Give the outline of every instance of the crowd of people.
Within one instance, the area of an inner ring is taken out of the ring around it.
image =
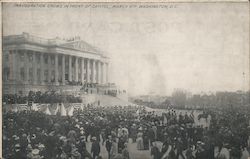
[[[35,103],[60,103],[64,102],[73,103],[81,103],[82,101],[82,99],[78,97],[76,97],[72,95],[63,95],[58,93],[54,91],[40,92],[41,91],[36,92],[30,91],[28,95],[27,96],[23,96],[15,94],[4,94],[3,97],[3,103],[8,104],[25,104],[29,102],[27,101],[31,101]]]
[[[85,107],[84,110],[76,110],[73,116],[58,116],[46,115],[42,113],[33,111],[9,112],[3,114],[3,154],[6,159],[81,159],[89,158],[96,159],[105,158],[101,154],[101,146],[105,146],[106,151],[109,159],[131,159],[131,151],[127,148],[131,143],[135,143],[138,151],[150,151],[152,159],[179,159],[180,156],[183,159],[245,159],[249,158],[250,135],[249,118],[250,120],[249,112],[237,109],[225,110],[207,110],[206,113],[211,115],[211,121],[209,127],[205,127],[195,124],[193,113],[180,113],[175,110],[170,110],[166,113],[159,115],[153,111],[148,113],[145,109],[135,107]],[[89,143],[91,146],[90,150],[88,147]]]

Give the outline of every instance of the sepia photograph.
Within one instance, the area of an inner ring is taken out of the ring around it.
[[[119,2],[2,2],[2,129],[2,154],[1,159],[250,159],[250,59],[249,48],[250,26],[249,1],[240,2]]]

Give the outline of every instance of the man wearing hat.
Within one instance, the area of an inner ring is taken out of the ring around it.
[[[12,159],[26,159],[26,155],[20,151],[20,144],[19,143],[15,145],[14,148],[14,153],[11,158]]]
[[[127,147],[127,143],[124,144],[124,150],[123,148],[122,153],[123,159],[130,159],[130,157],[129,152]]]
[[[108,159],[110,159],[110,154],[112,146],[112,137],[113,136],[109,135],[107,140],[106,141],[106,146],[105,144],[106,148],[106,149],[108,153]]]
[[[73,156],[70,158],[75,159],[81,159],[81,155],[78,151],[78,150],[74,145],[71,152],[71,156]]]
[[[203,149],[204,143],[200,141],[198,141],[197,144],[197,150],[195,154],[196,158],[197,159],[202,159],[206,158],[206,154],[204,148]]]
[[[98,157],[100,153],[100,146],[99,142],[98,142],[96,137],[95,136],[93,137],[92,138],[93,143],[92,141],[91,151],[93,158],[93,159],[97,159],[95,158]]]
[[[84,158],[90,156],[91,156],[87,151],[86,149],[85,136],[81,136],[80,139],[81,140],[77,143],[77,147],[83,159]]]

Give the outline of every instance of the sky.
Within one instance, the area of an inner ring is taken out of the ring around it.
[[[249,90],[249,7],[248,3],[138,3],[111,3],[107,4],[99,3],[92,4],[88,3],[56,3],[26,4],[16,3],[6,4],[3,5],[3,35],[10,35],[19,34],[25,32],[46,38],[67,38],[78,36],[83,40],[103,50],[110,59],[110,81],[115,83],[122,89],[127,89],[130,95],[154,94],[165,95],[170,95],[174,89],[179,88],[187,90],[193,93],[223,91]]]

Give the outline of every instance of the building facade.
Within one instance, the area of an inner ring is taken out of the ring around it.
[[[98,85],[108,85],[109,59],[97,49],[79,38],[75,38],[71,40],[49,39],[45,39],[31,35],[27,33],[22,33],[24,34],[7,36],[3,37],[3,53],[2,60],[3,64],[2,68],[3,86],[3,94],[15,94],[24,95],[31,91],[64,90],[82,86],[83,84],[94,83]]]

